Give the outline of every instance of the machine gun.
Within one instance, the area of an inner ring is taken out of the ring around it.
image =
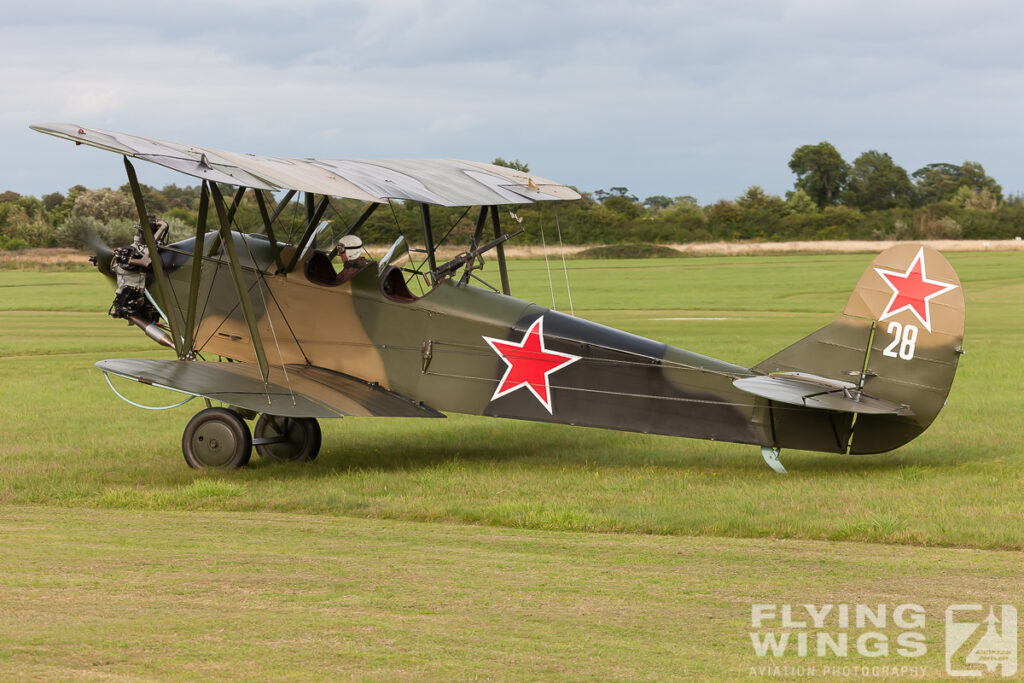
[[[458,269],[465,265],[465,269],[459,281],[460,286],[466,284],[471,276],[473,270],[483,266],[484,262],[482,254],[526,231],[522,228],[514,233],[507,233],[480,246],[473,246],[468,250],[459,254],[449,261],[430,272],[435,282],[439,282],[443,278],[453,276]]]

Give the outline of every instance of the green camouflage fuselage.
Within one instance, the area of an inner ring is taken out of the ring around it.
[[[868,423],[877,434],[861,443],[850,435],[857,420],[849,413],[786,405],[739,390],[732,381],[771,371],[741,367],[560,313],[523,300],[445,279],[420,298],[389,286],[401,272],[389,269],[379,275],[374,263],[340,285],[310,274],[310,260],[326,258],[313,251],[290,274],[273,274],[271,249],[264,237],[233,235],[270,366],[315,366],[374,384],[436,410],[764,445],[836,452],[872,452],[893,449],[924,430],[935,414],[860,416],[860,433]],[[225,257],[216,255],[203,260],[195,347],[198,352],[244,362],[256,359],[236,292],[229,286]],[[162,254],[176,301],[158,303],[181,308],[189,289],[191,240],[168,247]],[[850,357],[839,361],[844,372],[861,370],[873,323],[837,320]],[[832,342],[804,350],[812,356],[831,353]]]

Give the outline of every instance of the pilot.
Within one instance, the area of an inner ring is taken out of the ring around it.
[[[344,282],[352,278],[364,268],[368,263],[366,258],[361,256],[362,250],[362,241],[358,236],[349,234],[342,237],[338,244],[338,252],[341,258],[343,266],[342,270],[337,277],[337,282]]]

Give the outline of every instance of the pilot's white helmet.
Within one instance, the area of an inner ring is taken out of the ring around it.
[[[355,259],[359,257],[362,249],[362,241],[357,235],[344,235],[339,241],[338,246],[340,251],[344,251],[345,255],[348,259]]]

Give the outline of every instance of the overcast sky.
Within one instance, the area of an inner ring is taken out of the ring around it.
[[[27,125],[37,122],[67,122],[235,151],[298,157],[449,157],[488,161],[497,156],[527,160],[533,172],[589,191],[623,185],[636,195],[693,195],[703,203],[738,196],[755,183],[778,195],[793,187],[788,161],[795,147],[828,139],[849,162],[869,148],[887,152],[910,173],[928,162],[978,160],[1008,193],[1024,193],[1024,4],[1019,2],[802,0],[668,1],[399,0],[266,2],[262,0],[145,2],[15,2],[6,2],[0,32],[1,143],[0,188],[38,196],[80,183],[90,187],[119,186],[126,180],[118,156],[35,133]],[[194,180],[147,164],[137,164],[142,182],[194,184]]]

